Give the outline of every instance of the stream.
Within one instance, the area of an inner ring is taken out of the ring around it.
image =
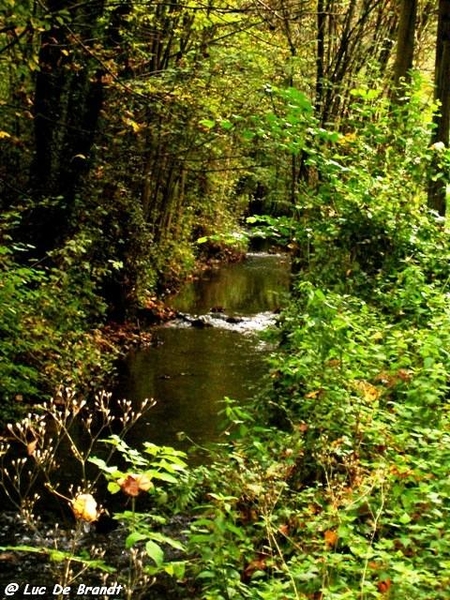
[[[146,398],[153,398],[157,403],[136,425],[132,433],[133,443],[139,446],[141,441],[150,441],[159,445],[167,445],[186,450],[194,444],[200,447],[219,440],[221,417],[224,396],[244,404],[249,401],[260,386],[267,370],[264,360],[271,346],[260,333],[276,320],[276,311],[283,306],[289,290],[290,266],[286,255],[263,253],[249,253],[244,261],[223,266],[205,273],[200,279],[187,283],[177,295],[169,298],[167,302],[181,316],[175,320],[154,328],[152,347],[130,353],[123,365],[118,395],[132,401],[136,407]]]

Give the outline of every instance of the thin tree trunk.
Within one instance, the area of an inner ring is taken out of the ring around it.
[[[318,0],[317,5],[317,43],[316,66],[316,94],[315,105],[316,113],[320,115],[323,99],[324,69],[325,39],[325,33],[326,17],[324,9],[324,0]]]
[[[417,8],[418,3],[417,0],[400,0],[400,15],[397,36],[397,41],[396,56],[393,71],[393,91],[392,100],[397,103],[401,101],[401,83],[410,81],[410,73],[413,65]]]
[[[450,121],[450,0],[439,0],[438,27],[436,49],[435,76],[435,97],[441,106],[434,120],[436,126],[432,140],[433,144],[442,143],[447,147],[449,143]],[[446,211],[446,197],[447,177],[435,179],[439,171],[438,158],[436,157],[428,192],[428,206],[443,216]]]
[[[73,7],[69,0],[49,3],[49,10],[54,18],[52,28],[42,33],[39,56],[40,68],[36,77],[33,112],[34,116],[35,152],[30,171],[30,184],[35,197],[35,204],[23,221],[22,226],[24,238],[35,246],[38,255],[42,255],[56,245],[70,229],[74,206],[73,201],[82,176],[89,170],[91,152],[103,102],[103,72],[90,54],[89,47],[104,7],[102,1]],[[64,8],[70,11],[70,22],[66,25],[57,21],[58,12]]]

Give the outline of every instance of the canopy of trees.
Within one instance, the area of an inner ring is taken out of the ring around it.
[[[147,302],[150,295],[188,274],[203,250],[220,253],[225,241],[233,238],[246,216],[265,213],[307,224],[311,215],[334,210],[332,196],[338,181],[356,181],[359,174],[351,172],[356,156],[381,175],[399,167],[405,177],[404,202],[427,204],[444,215],[449,114],[447,33],[448,2],[440,2],[438,12],[431,1],[331,0],[216,1],[204,0],[93,0],[88,2],[38,0],[6,1],[0,7],[0,105],[2,110],[0,171],[2,262],[7,284],[1,288],[4,306],[18,303],[27,314],[4,309],[5,337],[17,339],[7,353],[12,381],[21,373],[29,380],[30,352],[38,331],[58,322],[56,339],[65,338],[65,325],[72,331],[89,328],[105,315],[119,320]],[[292,242],[300,266],[304,252],[298,239]],[[41,339],[43,356],[51,351]]]

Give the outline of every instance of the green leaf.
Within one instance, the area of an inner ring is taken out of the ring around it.
[[[180,551],[185,551],[184,545],[179,541],[160,533],[156,532],[149,532],[149,538],[160,543],[165,543],[176,549]]]
[[[113,482],[109,482],[107,488],[110,493],[114,494],[120,491],[120,486],[118,483],[111,481]]]
[[[125,544],[126,548],[128,549],[140,541],[142,541],[148,538],[148,536],[139,532],[134,532],[130,533],[126,539]]]
[[[402,524],[407,524],[411,522],[411,517],[407,513],[403,513],[398,519],[398,521]]]
[[[221,128],[225,130],[229,130],[233,128],[234,126],[234,124],[230,121],[227,119],[225,119],[220,122],[220,124]]]
[[[158,479],[169,483],[177,483],[177,478],[167,473],[155,471],[151,471],[152,478]]]
[[[428,356],[424,358],[424,367],[425,369],[429,369],[433,367],[435,363],[434,357]]]
[[[216,122],[214,120],[208,119],[203,119],[199,121],[199,124],[206,128],[207,129],[211,129],[215,126]]]
[[[148,555],[155,563],[159,567],[163,566],[164,560],[164,553],[161,547],[150,539],[146,544],[146,551]]]
[[[164,566],[164,571],[169,575],[179,580],[183,579],[185,572],[186,565],[184,561],[175,561],[177,562],[172,562]]]

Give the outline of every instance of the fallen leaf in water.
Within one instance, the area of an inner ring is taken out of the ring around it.
[[[18,558],[14,553],[10,552],[1,552],[0,555],[0,561],[2,561],[16,563],[18,562]]]

